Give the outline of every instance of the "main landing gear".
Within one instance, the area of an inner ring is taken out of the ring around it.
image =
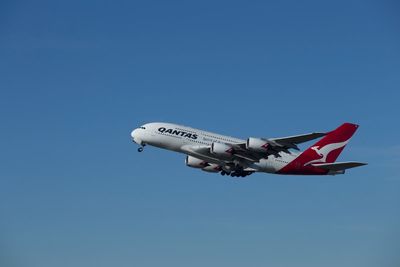
[[[232,177],[243,177],[243,178],[255,172],[251,171],[238,170],[231,172],[227,172],[223,170],[222,170],[220,174],[223,176],[228,175],[230,175]]]

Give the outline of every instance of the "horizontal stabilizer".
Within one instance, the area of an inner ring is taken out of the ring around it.
[[[355,162],[335,162],[333,163],[319,163],[311,164],[312,166],[324,169],[331,171],[340,171],[351,168],[367,165],[367,163]]]

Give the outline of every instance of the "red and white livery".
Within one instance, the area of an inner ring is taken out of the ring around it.
[[[356,162],[336,162],[336,160],[358,128],[358,124],[344,123],[336,129],[326,133],[318,132],[279,138],[260,138],[250,137],[246,140],[231,137],[170,123],[155,122],[146,124],[132,131],[131,136],[133,141],[140,145],[138,151],[142,152],[145,144],[186,154],[186,166],[197,168],[209,172],[214,172],[235,177],[244,177],[255,172],[296,175],[328,175],[343,174],[346,169],[366,165],[366,163]],[[299,152],[298,144],[313,140],[318,138],[322,138],[303,152]]]

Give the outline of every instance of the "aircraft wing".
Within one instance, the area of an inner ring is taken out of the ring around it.
[[[252,158],[246,155],[242,155],[242,153],[235,152],[230,159],[218,157],[210,152],[211,146],[199,145],[194,146],[188,145],[181,148],[189,155],[201,159],[207,162],[217,164],[221,166],[241,166],[244,170],[249,171],[255,171],[249,167],[251,163],[259,161],[260,160],[256,158]]]
[[[211,153],[211,146],[203,145],[197,145],[195,146],[189,145],[182,148],[187,154],[206,161],[212,163],[218,164],[222,166],[232,164],[238,164],[244,167],[248,167],[252,163],[257,162],[261,159],[273,155],[276,157],[280,157],[279,152],[291,153],[288,149],[293,149],[300,150],[296,145],[305,142],[324,136],[326,133],[320,133],[312,133],[292,136],[277,138],[268,138],[270,139],[263,138],[259,139],[263,144],[267,144],[267,149],[265,149],[258,151],[251,150],[247,148],[246,143],[238,143],[234,144],[230,143],[225,143],[233,149],[232,157],[230,159],[222,158],[215,154]]]
[[[326,133],[318,132],[311,133],[277,138],[263,138],[257,139],[264,144],[261,147],[267,148],[262,151],[250,151],[247,147],[246,143],[240,144],[234,144],[232,145],[236,152],[249,156],[251,158],[259,160],[261,158],[265,158],[271,155],[275,155],[273,156],[280,157],[279,152],[283,152],[290,153],[289,149],[299,150],[297,145],[311,140],[319,138],[327,134]]]
[[[268,149],[261,151],[256,151],[250,150],[246,147],[246,143],[241,143],[237,144],[225,143],[233,148],[233,158],[230,160],[222,159],[215,155],[210,152],[210,146],[206,146],[202,145],[198,146],[188,146],[183,149],[188,153],[188,154],[201,159],[208,161],[212,163],[221,164],[226,164],[233,161],[245,163],[249,163],[257,162],[263,158],[267,158],[270,154],[280,158],[279,152],[283,151],[287,153],[290,153],[289,149],[294,149],[299,150],[297,144],[309,141],[326,135],[326,133],[315,132],[306,134],[292,136],[277,138],[261,138],[260,140],[266,144],[268,144]]]
[[[293,148],[298,150],[297,144],[299,144],[310,141],[311,140],[319,138],[327,134],[325,133],[319,132],[316,132],[312,133],[305,134],[299,135],[297,135],[285,137],[276,138],[264,139],[266,140],[281,146],[286,146],[290,148]]]
[[[225,164],[225,161],[216,157],[212,154],[210,152],[210,146],[199,145],[193,146],[187,145],[189,146],[185,146],[182,148],[187,154],[206,161],[212,163],[223,165]]]

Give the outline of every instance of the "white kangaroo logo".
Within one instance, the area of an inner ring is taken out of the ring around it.
[[[314,146],[310,148],[315,151],[319,156],[322,156],[322,158],[318,159],[312,160],[304,164],[304,166],[306,166],[315,163],[325,163],[328,155],[329,155],[330,152],[334,150],[342,147],[346,145],[349,141],[350,140],[346,140],[346,141],[338,143],[334,143],[326,145],[321,148],[318,147],[320,146]]]

